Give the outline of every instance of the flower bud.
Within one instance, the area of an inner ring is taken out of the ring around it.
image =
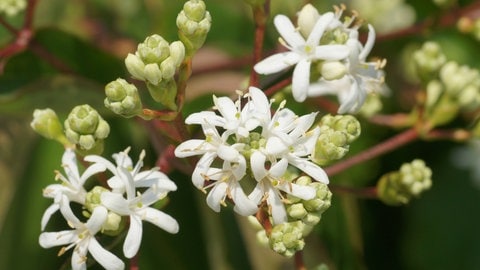
[[[320,17],[318,10],[312,5],[311,4],[307,4],[302,8],[298,14],[297,22],[300,32],[306,40],[310,34],[313,29],[314,26]]]
[[[137,54],[140,58],[145,64],[155,63],[159,64],[164,60],[170,55],[170,51],[169,44],[164,38],[157,34],[149,36],[144,40],[144,42],[139,44],[137,50]]]
[[[104,101],[105,106],[111,110],[115,113],[121,115],[125,117],[132,117],[137,115],[142,112],[142,103],[139,96],[138,91],[135,85],[129,83],[123,79],[120,78],[115,81],[113,81],[106,85],[105,89],[106,97]]]
[[[55,112],[52,109],[48,108],[43,110],[37,109],[33,112],[33,119],[30,125],[32,129],[42,136],[49,139],[53,139],[61,142],[65,142],[65,137],[63,133],[63,128]]]
[[[296,219],[301,219],[307,215],[308,213],[304,207],[305,206],[301,203],[297,203],[289,205],[286,207],[287,213],[291,218]]]
[[[354,116],[350,115],[334,115],[336,116],[329,115],[325,115],[321,120],[321,125],[325,125],[335,130],[335,131],[339,131],[345,133],[347,137],[347,143],[351,143],[359,137],[361,133],[361,128],[360,123]]]
[[[314,162],[320,165],[326,165],[332,161],[340,159],[348,153],[349,148],[348,141],[348,137],[345,132],[337,131],[327,127],[323,126],[321,128],[321,132],[317,140],[312,158]]]
[[[125,60],[125,64],[127,69],[132,76],[136,79],[141,80],[145,80],[144,69],[145,69],[145,65],[141,59],[136,55],[132,54],[129,53]]]
[[[179,67],[183,61],[185,57],[185,47],[181,41],[175,41],[170,44],[170,58],[173,60],[175,67]]]
[[[107,220],[102,225],[102,233],[112,236],[116,236],[122,231],[124,227],[124,223],[122,221],[122,217],[118,214],[108,210]],[[96,207],[102,206],[101,201],[101,194],[104,192],[109,192],[109,190],[100,186],[96,186],[86,194],[85,205],[84,203],[85,208],[88,212],[84,211],[84,215],[88,217],[93,211]]]
[[[287,257],[291,257],[298,251],[303,249],[305,244],[303,237],[303,229],[304,225],[301,221],[292,222],[279,224],[274,226],[271,232],[269,240],[269,244],[271,249],[280,254]]]
[[[174,59],[171,57],[169,57],[166,59],[161,63],[160,68],[163,79],[168,80],[172,80],[175,74],[176,68],[177,68]]]
[[[413,53],[413,61],[417,72],[419,77],[425,81],[431,80],[442,66],[446,63],[446,57],[443,53],[438,43],[432,42],[425,42],[421,48]]]
[[[436,80],[433,80],[428,83],[426,88],[427,96],[426,103],[426,107],[429,108],[433,107],[439,100],[441,95],[444,91],[443,89],[443,85],[440,81]]]
[[[430,168],[428,168],[422,160],[416,159],[410,163],[406,163],[402,165],[399,171],[389,173],[383,176],[377,184],[377,191],[379,199],[385,203],[391,205],[398,205],[407,204],[412,197],[418,197],[421,193],[430,188],[432,183],[431,179],[432,173]]]
[[[321,62],[318,66],[318,68],[320,72],[322,77],[326,80],[336,80],[342,78],[347,72],[347,68],[345,65],[338,61],[324,61],[326,62]]]
[[[191,0],[186,2],[182,11],[178,14],[176,22],[177,26],[179,30],[179,37],[185,46],[187,51],[186,55],[191,55],[202,46],[210,29],[211,25],[211,18],[210,14],[206,9],[205,3],[200,0]]]
[[[108,123],[99,115],[97,111],[88,105],[84,105],[76,106],[70,113],[64,123],[65,127],[65,132],[68,139],[71,142],[79,145],[81,150],[92,150],[97,144],[108,136],[110,129]]]
[[[4,13],[8,16],[14,16],[25,9],[27,5],[27,4],[26,0],[10,0],[6,1],[0,1],[0,13]]]
[[[159,67],[158,64],[154,63],[150,63],[145,66],[144,72],[145,80],[154,85],[158,85],[162,80],[162,72]]]

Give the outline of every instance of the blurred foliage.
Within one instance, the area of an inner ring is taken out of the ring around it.
[[[135,150],[147,148],[147,165],[155,166],[154,151],[149,144],[141,122],[126,122],[113,116],[103,106],[103,87],[108,82],[127,75],[122,61],[126,54],[135,50],[136,43],[152,33],[160,33],[170,41],[176,38],[175,18],[184,1],[138,1],[106,0],[75,1],[52,0],[39,2],[34,21],[35,31],[33,42],[65,65],[64,69],[28,50],[11,57],[0,74],[0,269],[40,269],[58,269],[69,264],[69,253],[57,258],[58,248],[42,249],[38,243],[41,216],[50,202],[41,196],[41,189],[54,181],[54,170],[59,170],[62,147],[34,135],[29,126],[33,109],[48,107],[57,111],[62,121],[73,106],[88,103],[100,111],[112,126],[112,135],[106,143],[106,157],[132,144]],[[422,157],[433,170],[433,187],[419,199],[402,208],[388,207],[375,200],[358,199],[349,195],[335,194],[331,209],[325,212],[320,223],[307,241],[305,256],[307,266],[313,267],[323,262],[335,269],[480,269],[480,190],[474,186],[469,172],[453,167],[449,155],[458,144],[441,142],[414,143],[387,155],[351,169],[330,179],[332,183],[358,187],[373,185],[382,172],[394,169],[406,160]],[[230,209],[224,209],[221,214],[212,213],[206,206],[203,195],[183,175],[174,173],[170,176],[176,182],[179,191],[170,194],[170,201],[165,211],[177,219],[180,225],[180,233],[172,236],[146,223],[139,261],[140,269],[290,269],[292,265],[259,245],[252,244],[253,235]],[[374,54],[388,59],[387,82],[395,91],[400,91],[405,84],[400,64],[404,47],[412,43],[419,45],[427,39],[439,42],[450,59],[479,68],[478,41],[449,27],[421,35],[376,43]],[[219,48],[230,57],[245,56],[252,48],[254,28],[248,8],[242,1],[207,0],[207,4],[213,18],[212,28],[206,46]],[[363,136],[351,146],[350,156],[392,135],[392,131],[363,122]],[[408,1],[417,11],[417,22],[444,12],[429,1]],[[408,110],[405,100],[411,99],[407,92],[394,92],[390,101],[386,99],[387,111]],[[272,0],[272,11],[293,15],[303,2]],[[187,103],[184,114],[207,108],[212,96],[207,88],[207,94]],[[278,37],[269,19],[266,47],[272,49]],[[13,37],[4,29],[0,27],[0,44],[6,46]],[[329,9],[332,3],[327,1],[313,1],[322,10]],[[15,26],[22,25],[21,16],[7,20]],[[288,101],[297,112],[306,109],[292,101]],[[63,220],[57,218],[49,226],[62,225]],[[473,1],[459,1],[463,6]],[[256,253],[267,254],[259,259]]]

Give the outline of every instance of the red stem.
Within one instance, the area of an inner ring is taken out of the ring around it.
[[[297,251],[294,256],[295,264],[295,270],[305,270],[307,269],[304,264],[303,257],[303,251]]]
[[[325,171],[330,177],[341,172],[355,165],[374,158],[389,152],[401,146],[411,142],[419,138],[419,134],[415,128],[412,128],[398,134],[393,137],[358,154],[338,163],[326,168]]]
[[[257,6],[253,7],[253,13],[255,24],[255,35],[254,42],[253,61],[250,76],[250,86],[259,87],[259,76],[253,68],[255,63],[259,62],[262,57],[263,46],[265,33],[265,28],[269,6],[269,0],[266,0],[264,6]]]

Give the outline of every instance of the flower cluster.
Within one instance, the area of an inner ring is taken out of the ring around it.
[[[25,9],[27,5],[27,4],[26,0],[4,0],[0,1],[0,13],[4,13],[9,16],[14,16]]]
[[[235,103],[228,97],[214,97],[214,104],[220,115],[210,111],[206,111],[192,114],[186,120],[187,124],[200,124],[206,139],[194,139],[183,142],[175,150],[175,156],[180,157],[202,155],[192,175],[192,181],[197,188],[204,190],[212,188],[207,197],[207,203],[215,211],[220,211],[220,205],[224,204],[227,197],[232,200],[235,205],[235,211],[242,215],[250,215],[256,212],[258,207],[262,203],[266,203],[275,224],[287,222],[287,213],[283,202],[285,193],[306,200],[315,198],[315,188],[298,185],[287,176],[291,173],[288,168],[296,168],[309,175],[317,181],[328,183],[328,178],[324,171],[317,165],[311,162],[310,158],[320,131],[319,127],[311,128],[314,123],[316,113],[298,116],[292,111],[284,107],[286,103],[282,102],[276,112],[272,116],[271,109],[271,103],[260,89],[250,86],[248,94],[243,96],[248,99],[242,109],[240,97]],[[249,186],[249,181],[252,177],[255,181],[255,187],[247,196],[243,186]]]
[[[330,12],[320,14],[312,5],[308,4],[299,12],[297,26],[296,28],[286,15],[276,15],[273,22],[281,36],[280,41],[289,51],[271,55],[254,66],[255,71],[261,74],[270,74],[275,73],[295,65],[292,78],[292,93],[296,101],[303,102],[306,98],[330,94],[338,95],[340,105],[338,114],[357,112],[364,103],[368,93],[387,93],[384,84],[384,73],[382,69],[386,61],[367,62],[366,58],[374,45],[375,37],[375,32],[372,26],[368,25],[369,31],[368,38],[364,46],[358,39],[359,34],[358,30],[359,26],[355,24],[355,16],[346,18],[342,23],[341,19],[344,8],[337,8],[336,13]]]
[[[96,236],[100,233],[106,235],[115,236],[122,232],[128,218],[129,229],[123,247],[124,256],[131,258],[138,252],[142,237],[142,220],[148,221],[170,233],[177,233],[179,229],[178,224],[175,219],[161,211],[150,206],[156,202],[166,197],[168,192],[176,190],[176,184],[156,168],[150,170],[142,171],[144,152],[140,155],[139,161],[134,165],[128,154],[128,149],[113,155],[115,164],[100,156],[90,155],[83,159],[90,164],[81,174],[78,167],[75,151],[67,148],[62,158],[62,164],[65,174],[56,171],[56,179],[61,181],[61,184],[51,184],[44,189],[43,196],[55,200],[47,209],[42,217],[41,228],[44,231],[48,222],[53,214],[59,211],[72,229],[56,232],[42,232],[39,238],[40,245],[45,248],[56,246],[63,246],[58,255],[61,255],[73,247],[71,263],[73,269],[86,269],[87,251],[100,264],[107,269],[124,269],[124,262],[115,255],[101,246]],[[107,181],[109,189],[97,185],[88,192],[85,187],[85,183],[93,176],[108,171],[113,175]],[[84,217],[89,219],[84,222],[72,211],[72,204],[82,205]]]

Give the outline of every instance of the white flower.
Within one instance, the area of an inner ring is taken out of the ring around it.
[[[123,180],[126,193],[126,199],[123,194],[111,192],[103,192],[101,195],[101,203],[110,210],[120,215],[129,216],[130,220],[129,229],[123,247],[124,254],[128,258],[132,258],[137,252],[140,246],[142,235],[142,220],[147,221],[161,228],[170,233],[178,233],[179,226],[176,220],[163,212],[149,206],[166,196],[168,192],[176,190],[176,185],[166,176],[156,179],[155,183],[142,194],[136,194],[136,190],[135,181],[131,172],[120,165],[117,169],[117,177]]]
[[[60,195],[65,195],[68,200],[84,205],[87,192],[84,187],[85,181],[93,175],[106,170],[105,166],[101,164],[94,164],[90,166],[80,175],[77,163],[76,155],[74,149],[66,148],[62,158],[62,166],[65,172],[66,177],[56,170],[56,179],[62,181],[62,184],[52,184],[46,187],[43,191],[43,196],[49,198],[55,198]],[[41,221],[41,230],[43,231],[50,218],[60,207],[58,203],[55,202],[46,209]]]
[[[338,110],[339,114],[348,113],[353,113],[359,110],[364,103],[368,93],[377,93],[386,94],[387,89],[384,84],[384,73],[381,69],[384,63],[380,62],[366,62],[367,57],[373,47],[375,40],[375,32],[372,26],[368,24],[369,30],[367,41],[364,46],[358,41],[358,31],[353,29],[349,30],[350,34],[346,44],[350,52],[345,64],[348,71],[344,77],[336,80],[327,80],[323,78],[316,82],[311,84],[308,90],[308,96],[319,96],[329,94],[335,94],[339,97],[340,106]]]
[[[316,126],[313,130],[309,130],[313,124],[317,113],[312,113],[299,117],[291,110],[283,108],[284,104],[283,102],[272,117],[270,113],[270,104],[263,92],[256,88],[250,88],[250,94],[254,103],[259,110],[265,110],[257,115],[263,115],[261,138],[266,142],[253,152],[257,151],[264,155],[266,161],[274,163],[282,159],[287,160],[289,164],[299,169],[309,175],[316,180],[328,184],[328,177],[322,168],[310,161],[309,158],[313,151],[320,132],[320,128]],[[255,162],[251,160],[250,163],[253,170]]]
[[[307,96],[308,87],[310,83],[310,68],[312,61],[321,60],[340,60],[346,58],[349,52],[348,48],[344,45],[319,45],[320,41],[325,31],[333,20],[335,16],[332,12],[328,12],[319,17],[306,40],[285,15],[277,15],[274,19],[275,26],[284,40],[280,42],[291,51],[276,54],[268,57],[255,65],[254,68],[257,73],[264,74],[270,74],[278,72],[291,66],[295,65],[292,80],[292,93],[296,101],[303,102]]]
[[[279,190],[305,200],[309,200],[315,198],[315,189],[311,187],[298,185],[284,179],[283,177],[287,169],[288,163],[287,159],[282,159],[272,164],[271,165],[269,170],[265,169],[266,156],[255,150],[251,157],[251,163],[253,175],[258,182],[254,190],[250,193],[249,198],[258,204],[263,200],[265,200],[269,206],[269,210],[272,216],[274,224],[279,224],[287,222],[287,215],[283,201],[283,197]]]
[[[102,224],[106,221],[108,212],[106,208],[99,206],[94,209],[89,219],[86,223],[81,222],[73,213],[70,207],[68,199],[66,195],[61,195],[57,197],[60,210],[70,226],[72,226],[74,230],[66,230],[58,232],[45,232],[40,235],[39,240],[40,245],[44,248],[49,248],[54,246],[67,245],[60,250],[59,255],[74,247],[71,261],[72,269],[86,269],[87,253],[88,251],[96,261],[106,269],[124,269],[124,263],[117,257],[102,247],[94,236],[100,231]]]

